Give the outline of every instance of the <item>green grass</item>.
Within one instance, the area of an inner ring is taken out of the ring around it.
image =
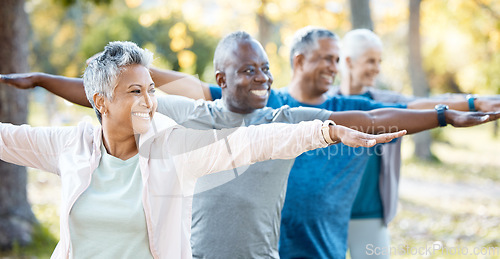
[[[450,128],[442,129],[440,134],[443,142],[434,143],[432,149],[440,162],[423,162],[411,157],[412,143],[406,139],[403,145],[404,158],[402,172],[402,180],[415,183],[411,185],[402,185],[400,189],[400,204],[397,216],[389,226],[391,236],[392,246],[408,246],[416,248],[441,244],[449,249],[439,250],[424,257],[428,258],[500,258],[500,190],[500,138],[492,138],[492,125],[484,125],[479,127],[464,129],[456,129]],[[423,257],[414,255],[398,255],[391,258],[408,258]],[[471,255],[475,252],[482,252],[482,255]],[[455,248],[461,248],[463,252],[458,252]],[[487,248],[496,250],[486,251]],[[467,251],[467,255],[460,254]]]
[[[51,231],[47,227],[42,224],[34,226],[33,242],[28,246],[22,247],[16,244],[14,244],[12,251],[8,252],[0,252],[0,258],[17,258],[21,259],[28,258],[50,258],[51,255],[57,244],[58,240]]]

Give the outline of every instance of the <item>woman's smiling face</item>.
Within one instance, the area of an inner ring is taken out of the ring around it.
[[[361,55],[355,59],[351,59],[351,68],[352,84],[358,86],[374,86],[376,78],[380,72],[381,58],[382,52],[381,48],[377,47],[372,47],[364,51],[362,55]]]
[[[105,98],[105,104],[106,118],[112,127],[116,127],[118,131],[124,130],[133,132],[135,134],[141,134],[145,133],[149,130],[153,116],[157,108],[157,100],[154,93],[155,91],[154,83],[147,68],[141,65],[131,65],[124,68],[118,78],[116,88],[115,86],[111,100]]]

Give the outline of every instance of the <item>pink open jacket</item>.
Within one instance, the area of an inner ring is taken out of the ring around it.
[[[203,131],[183,128],[167,117],[156,113],[150,130],[139,137],[139,160],[143,185],[143,202],[151,251],[154,258],[191,258],[190,236],[192,195],[197,178],[205,174],[224,170],[269,159],[291,159],[306,151],[327,146],[320,132],[321,122],[317,120],[298,124],[270,124],[233,129]],[[68,222],[69,214],[74,203],[90,184],[92,174],[98,166],[101,156],[102,131],[101,127],[82,122],[77,127],[41,128],[33,128],[27,125],[17,126],[1,123],[0,128],[0,158],[7,162],[40,169],[57,174],[62,178],[62,199],[60,221],[60,240],[51,258],[70,258],[70,234]]]

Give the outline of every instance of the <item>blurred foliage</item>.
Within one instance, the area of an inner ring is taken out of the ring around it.
[[[55,4],[60,4],[63,6],[67,7],[73,5],[79,1],[77,0],[53,0]],[[114,0],[85,0],[87,1],[96,4],[108,4],[112,2]]]
[[[261,41],[269,56],[275,81],[274,88],[287,85],[291,76],[289,61],[289,46],[292,35],[298,29],[307,25],[322,26],[342,35],[350,29],[348,0],[254,0],[241,2],[230,0],[79,0],[55,0],[51,1],[31,0],[27,2],[27,10],[30,15],[33,30],[31,63],[34,70],[77,77],[82,74],[86,59],[102,49],[107,42],[117,40],[130,40],[153,51],[156,55],[155,66],[198,75],[203,81],[214,82],[212,63],[213,52],[218,39],[235,30],[245,30]],[[433,93],[454,92],[471,92],[481,94],[500,94],[500,1],[490,0],[422,1],[421,29],[424,65]],[[405,93],[411,93],[407,71],[408,1],[379,0],[371,5],[375,31],[383,40],[385,49],[381,80],[386,87]]]
[[[500,94],[500,88],[500,38],[500,2],[491,0],[466,0],[448,1],[441,0],[437,1],[422,1],[422,31],[424,38],[423,53],[425,57],[425,66],[428,71],[431,84],[440,92],[471,92],[481,94]]]
[[[137,8],[129,8],[126,4],[133,4],[132,1],[115,1],[108,5],[102,5],[96,6],[84,1],[80,1],[68,7],[63,6],[43,1],[31,1],[29,5],[30,16],[33,29],[30,63],[33,71],[41,71],[69,76],[80,76],[84,71],[86,59],[103,50],[104,46],[111,41],[132,41],[143,47],[147,48],[155,53],[155,65],[161,67],[198,75],[204,79],[211,79],[212,75],[211,64],[217,39],[204,31],[192,29],[184,20],[181,13],[165,8],[149,8],[144,10]],[[50,16],[45,15],[50,12]]]

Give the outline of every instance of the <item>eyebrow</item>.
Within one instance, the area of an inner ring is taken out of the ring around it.
[[[130,85],[129,84],[128,89],[129,89],[134,86],[142,87],[142,85],[137,83],[134,83]],[[155,83],[153,82],[150,84],[148,85],[151,86],[155,87]]]
[[[265,65],[269,65],[270,63],[268,60],[267,62],[259,63],[250,63],[252,62],[246,63],[242,63],[240,67],[242,68],[250,66],[257,67],[259,67]]]
[[[134,86],[137,86],[142,87],[142,85],[135,83],[134,83],[130,85],[129,84],[128,89],[129,89]]]

